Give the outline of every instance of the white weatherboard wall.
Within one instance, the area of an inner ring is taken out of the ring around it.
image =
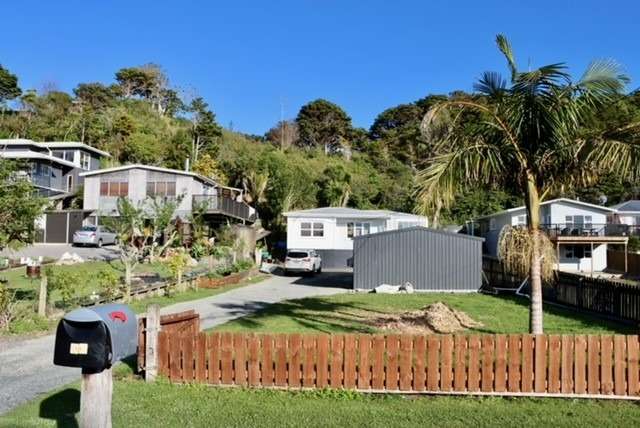
[[[287,219],[287,249],[294,249],[340,250],[353,250],[353,240],[347,236],[347,223],[354,222],[366,222],[370,223],[370,233],[376,233],[384,230],[385,224],[385,220],[377,219],[347,219],[325,218],[295,217],[289,216]],[[320,237],[308,236],[301,236],[301,223],[322,223],[324,228],[324,236]]]
[[[566,217],[578,215],[593,217],[591,223],[595,225],[602,225],[607,223],[607,211],[603,209],[593,208],[565,201],[559,201],[541,206],[541,224],[551,224],[561,226],[566,224]],[[521,208],[493,216],[488,219],[493,226],[485,236],[487,253],[497,257],[499,236],[504,226],[509,225],[515,226],[520,224],[519,217],[526,214],[526,208]],[[560,244],[560,270],[591,272],[591,258],[583,258],[579,259],[566,257],[567,249],[567,244]],[[603,271],[607,266],[607,244],[594,244],[593,256],[593,271]]]

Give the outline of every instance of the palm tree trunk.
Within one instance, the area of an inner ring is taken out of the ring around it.
[[[530,175],[527,180],[527,195],[528,201],[527,205],[529,224],[529,229],[532,236],[532,247],[530,267],[531,308],[530,309],[530,333],[535,334],[543,334],[542,289],[542,279],[541,275],[542,263],[540,251],[540,199],[538,190],[534,178]]]

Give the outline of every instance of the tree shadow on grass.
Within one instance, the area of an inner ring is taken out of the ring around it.
[[[337,332],[370,333],[376,330],[365,323],[366,319],[382,313],[371,309],[357,303],[334,302],[321,298],[305,298],[275,303],[267,306],[262,302],[249,302],[241,305],[233,304],[224,304],[219,306],[231,311],[235,315],[243,315],[252,309],[258,309],[254,312],[231,322],[236,325],[253,330],[265,328],[273,318],[281,317],[288,318],[294,323],[306,329],[326,333]]]
[[[59,392],[44,399],[40,404],[39,417],[44,419],[48,419],[56,421],[56,427],[61,428],[76,428],[79,426],[75,415],[80,411],[80,393],[77,389],[67,388]]]

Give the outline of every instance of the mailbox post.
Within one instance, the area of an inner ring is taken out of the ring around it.
[[[137,319],[135,314],[128,306],[120,304],[111,304],[87,308],[83,308],[72,311],[61,320],[57,328],[54,355],[54,364],[69,367],[78,367],[82,369],[81,404],[80,425],[84,428],[111,428],[112,365],[137,353]]]

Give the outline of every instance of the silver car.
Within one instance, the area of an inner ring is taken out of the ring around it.
[[[117,234],[103,226],[85,226],[75,232],[73,236],[73,245],[88,245],[100,247],[104,245],[115,244],[117,243]]]
[[[315,250],[294,249],[296,250],[288,250],[285,260],[284,270],[285,275],[291,272],[320,273],[322,268],[322,260]]]

